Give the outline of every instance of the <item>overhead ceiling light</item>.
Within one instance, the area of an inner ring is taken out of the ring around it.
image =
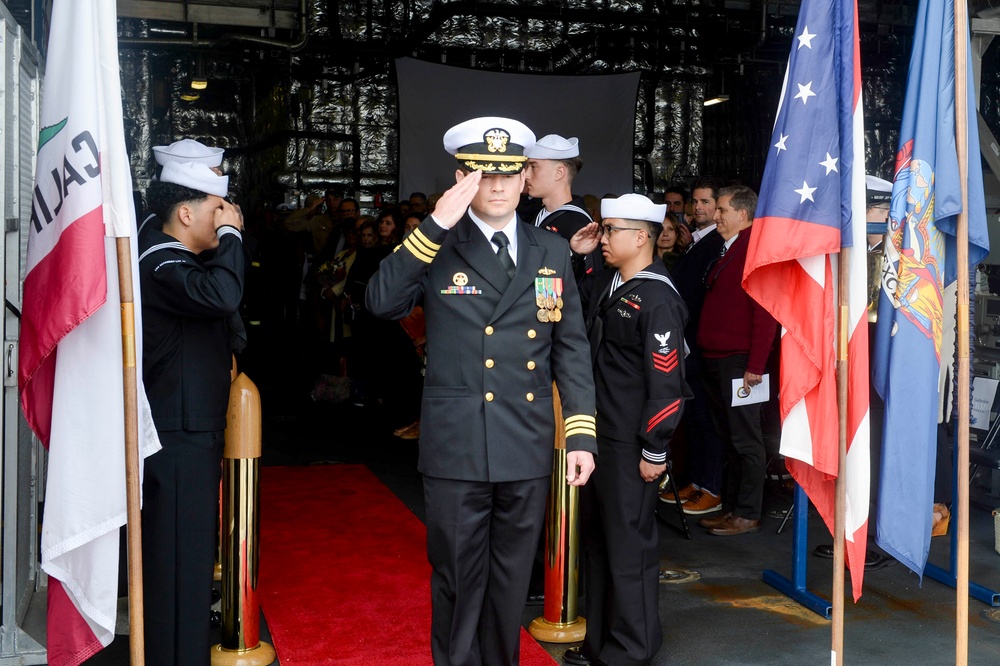
[[[190,84],[191,89],[198,90],[203,90],[207,88],[207,79],[200,77],[192,77]]]
[[[200,99],[200,95],[196,93],[184,93],[180,95],[180,99],[184,101],[196,101]]]
[[[710,99],[706,99],[703,104],[706,107],[718,104],[729,101],[729,95],[725,94],[721,94],[717,96]]]

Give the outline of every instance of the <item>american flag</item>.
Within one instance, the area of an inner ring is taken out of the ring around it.
[[[830,531],[834,532],[835,478],[843,471],[847,485],[846,548],[855,600],[860,599],[866,549],[869,499],[868,351],[863,129],[856,5],[853,0],[804,0],[801,6],[768,155],[744,273],[744,289],[776,318],[782,327],[780,394],[782,424],[781,449],[790,472],[814,503]],[[835,344],[838,265],[835,255],[844,247],[857,247],[850,259],[848,329],[848,449],[846,470],[838,470],[838,417],[835,369]]]

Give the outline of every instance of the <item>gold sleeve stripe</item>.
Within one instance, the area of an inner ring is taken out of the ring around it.
[[[577,426],[566,429],[566,437],[568,438],[575,435],[581,435],[585,436],[596,437],[596,427]]]
[[[435,252],[441,249],[441,245],[430,241],[422,231],[418,228],[412,232],[410,237],[416,239],[430,251]]]
[[[402,244],[418,259],[426,263],[431,264],[436,254],[436,252],[429,253],[412,242],[409,237]]]
[[[596,437],[596,420],[593,415],[577,414],[569,417],[565,419],[566,438],[576,435]]]

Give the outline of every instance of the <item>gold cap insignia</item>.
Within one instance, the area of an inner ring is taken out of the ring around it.
[[[459,272],[453,275],[453,284],[460,287],[468,284],[469,280],[468,276],[464,272]]]
[[[505,130],[498,128],[494,128],[489,130],[484,134],[483,139],[490,153],[506,153],[508,141],[510,140],[510,134]]]
[[[553,275],[557,272],[556,271],[547,267],[544,267],[538,270],[539,274],[548,276]]]

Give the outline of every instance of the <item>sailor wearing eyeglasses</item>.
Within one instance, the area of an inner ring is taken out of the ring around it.
[[[566,650],[565,664],[648,664],[662,645],[662,626],[658,616],[658,541],[655,514],[659,478],[665,470],[670,441],[690,393],[684,374],[686,308],[663,263],[655,259],[654,251],[666,208],[637,193],[601,201],[602,226],[593,223],[574,236],[571,245],[575,252],[590,253],[600,242],[609,270],[594,282],[586,307],[597,400],[597,442],[600,465],[581,492],[581,535],[586,556],[585,573],[588,589],[586,603],[587,632],[583,647]]]

